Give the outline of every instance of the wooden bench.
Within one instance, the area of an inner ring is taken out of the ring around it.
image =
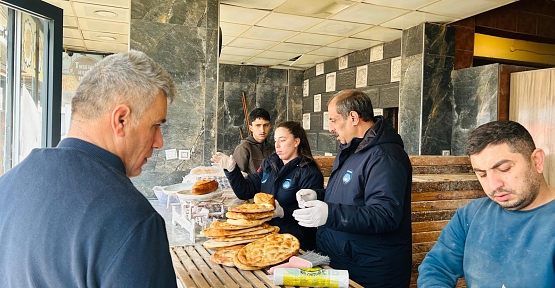
[[[413,176],[411,198],[412,242],[412,264],[411,287],[416,287],[416,280],[418,276],[418,267],[427,253],[436,242],[441,231],[455,213],[456,209],[466,204],[474,199],[486,196],[476,177],[472,172],[468,156],[409,156],[413,167]],[[315,160],[320,166],[325,177],[329,177],[334,158],[333,156],[316,156]],[[460,279],[457,287],[465,287],[464,279]]]

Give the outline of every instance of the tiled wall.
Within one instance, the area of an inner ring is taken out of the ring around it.
[[[397,107],[399,107],[399,84],[401,69],[401,38],[381,45],[359,51],[319,64],[305,71],[304,75],[302,105],[303,126],[307,132],[313,154],[322,155],[326,153],[336,153],[338,149],[338,143],[335,138],[328,130],[327,103],[336,92],[346,89],[358,89],[368,94],[371,98],[376,113],[382,113],[395,126],[397,122]]]
[[[216,134],[217,140],[217,150],[230,155],[241,140],[239,128],[241,128],[245,138],[248,131],[245,122],[242,100],[242,93],[245,92],[246,104],[248,113],[256,107],[264,108],[270,112],[272,126],[287,120],[301,121],[302,117],[301,112],[302,82],[303,72],[296,70],[272,69],[264,67],[231,65],[220,64],[219,68],[218,99],[218,122]],[[273,144],[273,127],[268,138]]]

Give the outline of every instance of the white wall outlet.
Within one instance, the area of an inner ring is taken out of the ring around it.
[[[450,150],[442,150],[442,156],[450,156]]]
[[[175,149],[167,149],[169,150],[165,150],[166,161],[167,160],[177,159],[177,150]]]
[[[190,160],[191,150],[179,150],[179,160]]]

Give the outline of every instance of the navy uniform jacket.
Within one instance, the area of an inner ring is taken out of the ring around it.
[[[299,239],[302,249],[309,250],[315,249],[315,240],[316,228],[308,228],[300,226],[297,221],[293,218],[292,214],[295,209],[299,209],[296,199],[296,192],[301,189],[323,189],[323,174],[318,170],[315,162],[305,163],[301,163],[301,159],[298,157],[284,165],[281,159],[274,153],[262,161],[261,166],[261,170],[244,178],[237,167],[231,172],[224,170],[230,182],[232,189],[239,199],[247,200],[253,198],[256,193],[261,192],[272,194],[284,210],[284,218],[273,218],[268,224],[280,227],[280,233],[290,233]]]
[[[374,118],[374,124],[362,139],[356,138],[342,147],[335,159],[325,195],[320,194],[319,199],[323,199],[328,205],[328,216],[326,224],[318,228],[317,239],[317,247],[320,252],[329,256],[331,260],[330,266],[336,269],[348,269],[351,279],[367,287],[408,287],[410,281],[411,263],[411,218],[410,197],[412,178],[412,168],[408,155],[404,150],[402,140],[389,123],[380,116]]]

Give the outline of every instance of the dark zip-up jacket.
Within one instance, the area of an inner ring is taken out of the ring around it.
[[[374,117],[375,124],[368,130],[363,138],[354,138],[350,143],[343,145],[334,162],[324,197],[320,193],[319,198],[324,200],[328,205],[328,216],[326,224],[318,228],[317,239],[317,249],[331,258],[331,266],[336,269],[348,269],[350,278],[366,287],[408,287],[410,279],[411,263],[411,217],[410,198],[412,178],[412,167],[401,138],[382,116]]]
[[[266,140],[261,143],[257,142],[252,136],[248,136],[246,139],[242,140],[238,146],[234,149],[233,157],[240,169],[242,171],[248,174],[252,174],[257,172],[263,159],[267,157],[275,152],[275,147]]]
[[[224,170],[233,190],[238,198],[245,200],[253,198],[256,193],[261,192],[272,194],[284,210],[284,218],[273,218],[268,224],[280,227],[280,233],[290,233],[299,239],[302,249],[315,250],[315,240],[316,228],[308,228],[300,226],[296,220],[292,216],[293,211],[298,208],[298,204],[296,200],[296,192],[301,189],[323,189],[323,175],[318,169],[315,162],[301,163],[301,158],[298,157],[283,165],[283,161],[274,153],[262,161],[261,167],[261,171],[251,174],[244,179],[238,168],[231,171]]]

